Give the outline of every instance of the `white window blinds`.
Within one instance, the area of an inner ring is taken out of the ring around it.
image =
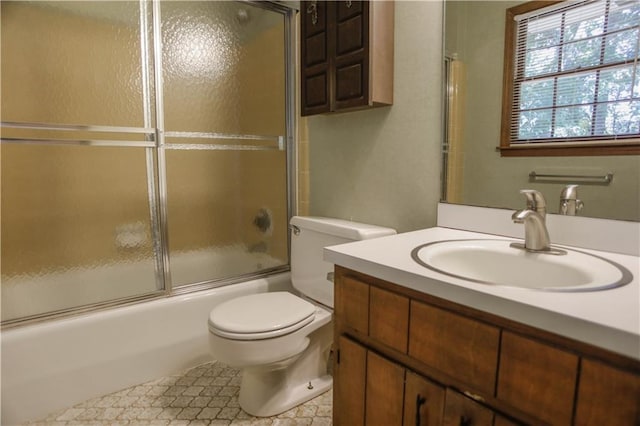
[[[565,2],[516,17],[514,79],[510,128],[510,145],[537,144],[586,144],[616,141],[637,142],[640,137],[640,68],[638,64],[640,47],[640,0],[593,0],[576,2]]]

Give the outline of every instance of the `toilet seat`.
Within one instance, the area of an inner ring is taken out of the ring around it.
[[[211,311],[208,322],[210,331],[221,337],[237,340],[256,340],[273,338],[294,332],[313,321],[316,309],[314,305],[288,292],[271,292],[244,296],[227,301],[217,306]]]

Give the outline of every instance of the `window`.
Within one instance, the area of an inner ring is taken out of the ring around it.
[[[640,154],[640,67],[638,63],[640,46],[640,2],[633,0],[591,0],[575,2],[528,2],[507,10],[501,150],[503,155],[591,155]]]

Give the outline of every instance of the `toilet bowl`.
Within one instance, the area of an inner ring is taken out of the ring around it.
[[[273,292],[248,295],[227,301],[215,307],[211,312],[208,319],[210,352],[216,360],[242,370],[239,404],[244,411],[255,416],[273,416],[292,408],[330,389],[332,385],[332,378],[328,371],[332,336],[333,283],[329,280],[333,265],[323,261],[322,254],[324,246],[394,234],[392,229],[327,218],[295,217],[291,219],[292,235],[292,284],[300,294],[285,292]]]
[[[262,314],[274,321],[254,322],[255,327],[237,328],[234,332],[229,323],[220,328],[221,316],[215,308],[209,319],[209,339],[211,352],[215,359],[242,370],[239,403],[244,411],[255,416],[274,416],[319,395],[331,388],[333,378],[326,372],[332,337],[331,311],[287,292],[276,292],[250,295],[234,299],[218,306],[224,310],[236,308],[234,315],[241,317],[243,312],[250,312],[252,317],[257,318]],[[298,310],[299,317],[291,316],[286,306],[287,301],[294,305],[308,305],[310,313],[305,309]],[[280,319],[273,313],[284,313]],[[272,302],[281,309],[271,308]]]

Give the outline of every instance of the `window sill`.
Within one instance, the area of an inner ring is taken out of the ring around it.
[[[496,148],[502,157],[519,157],[542,156],[598,156],[621,155],[640,155],[640,142],[631,144],[621,144],[617,145],[613,144],[573,146],[541,146],[521,146],[516,147],[510,146],[508,147],[500,146]]]

